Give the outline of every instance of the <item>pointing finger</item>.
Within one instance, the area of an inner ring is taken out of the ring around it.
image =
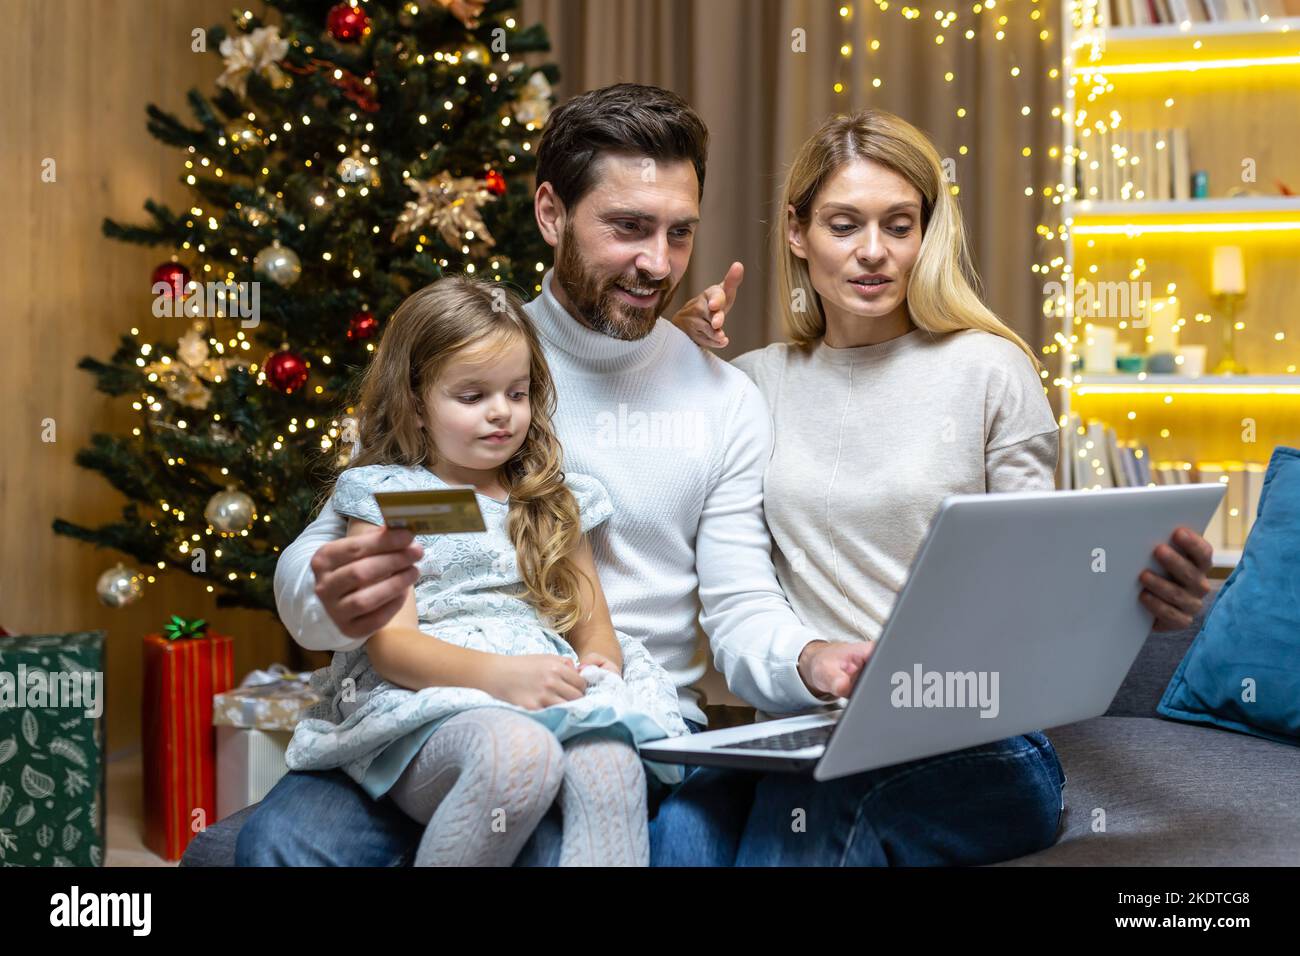
[[[732,263],[723,281],[722,285],[727,301],[728,309],[734,301],[739,287],[743,279],[744,273],[744,265],[738,261]]]

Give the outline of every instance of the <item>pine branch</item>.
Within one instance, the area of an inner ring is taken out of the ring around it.
[[[145,210],[149,212],[157,225],[153,227],[144,227],[121,224],[109,218],[104,219],[101,228],[105,237],[146,245],[158,245],[174,240],[185,228],[176,215],[168,208],[149,199],[144,204]]]
[[[96,376],[96,389],[111,396],[118,396],[129,393],[138,393],[146,386],[147,380],[136,366],[108,365],[88,356],[80,360],[77,367],[90,372]]]
[[[149,133],[160,141],[168,145],[180,148],[194,146],[196,149],[203,144],[202,132],[195,132],[180,122],[175,115],[164,111],[152,103],[145,108],[149,118],[147,126]]]

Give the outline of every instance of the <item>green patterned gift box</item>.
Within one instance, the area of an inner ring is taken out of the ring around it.
[[[105,851],[105,740],[104,631],[0,637],[0,866],[100,866]]]

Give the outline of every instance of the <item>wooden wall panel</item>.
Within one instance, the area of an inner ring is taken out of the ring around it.
[[[203,617],[236,638],[236,674],[285,658],[288,639],[273,614],[218,609],[200,581],[170,569],[134,605],[115,611],[100,605],[93,590],[97,576],[123,556],[53,534],[50,523],[57,516],[85,525],[97,525],[118,515],[125,500],[100,476],[74,465],[74,455],[93,431],[127,432],[137,419],[127,399],[109,400],[75,364],[86,353],[107,360],[121,334],[136,324],[144,334],[175,341],[181,319],[155,319],[150,312],[149,273],[171,251],[109,242],[99,231],[103,217],[143,223],[142,203],[150,197],[184,209],[189,192],[178,180],[182,154],[155,141],[146,130],[145,104],[153,102],[188,119],[185,94],[192,86],[210,93],[221,66],[218,56],[190,50],[190,30],[225,21],[232,6],[220,0],[12,0],[4,5],[7,28],[0,36],[0,170],[0,216],[4,216],[0,279],[4,297],[0,368],[4,403],[0,418],[0,515],[5,531],[0,570],[0,624],[12,632],[52,632],[101,628],[108,632],[108,736],[110,752],[135,744],[139,739],[141,635],[160,628],[171,613]],[[41,162],[48,156],[57,162],[57,182],[41,182]],[[41,442],[41,421],[55,419],[57,441]]]

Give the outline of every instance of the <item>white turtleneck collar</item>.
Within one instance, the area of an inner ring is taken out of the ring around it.
[[[662,347],[670,330],[670,323],[660,317],[646,338],[635,341],[625,341],[590,329],[569,313],[560,303],[552,291],[553,268],[543,276],[541,293],[529,304],[527,310],[541,336],[553,346],[573,357],[578,364],[596,371],[606,372],[630,369],[649,361]]]

